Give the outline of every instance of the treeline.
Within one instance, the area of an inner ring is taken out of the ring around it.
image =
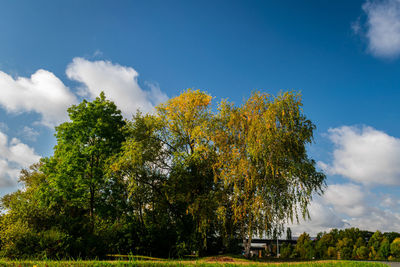
[[[312,142],[314,126],[303,114],[300,95],[290,92],[283,93],[275,97],[262,93],[255,93],[240,106],[222,100],[216,111],[212,111],[211,96],[201,91],[188,90],[161,105],[151,114],[136,113],[131,120],[125,120],[114,103],[106,99],[103,93],[92,102],[84,101],[67,109],[70,120],[56,127],[56,144],[53,155],[21,172],[20,183],[24,188],[1,198],[0,229],[0,256],[11,258],[94,258],[102,258],[109,254],[137,254],[166,257],[178,257],[194,253],[201,255],[223,252],[241,252],[240,241],[249,257],[252,236],[280,232],[284,223],[307,213],[307,207],[313,194],[322,192],[325,176],[315,169],[315,162],[307,156],[306,145]]]
[[[379,231],[374,232],[362,231],[356,228],[349,228],[344,230],[333,229],[328,233],[319,233],[315,239],[311,240],[309,235],[306,232],[299,236],[296,246],[287,243],[283,244],[280,249],[281,258],[321,259],[343,259],[366,260],[400,260],[400,234],[395,232],[382,233]],[[276,246],[271,252],[276,252]]]

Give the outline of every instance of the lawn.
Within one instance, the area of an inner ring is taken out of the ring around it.
[[[196,260],[172,260],[152,259],[146,260],[140,259],[105,261],[86,261],[82,260],[72,261],[54,261],[46,260],[42,261],[38,260],[16,261],[0,260],[0,266],[32,267],[72,266],[77,267],[82,267],[87,266],[92,267],[99,266],[133,266],[156,267],[185,266],[198,266],[205,267],[228,266],[239,266],[243,265],[251,267],[252,266],[277,266],[281,267],[292,266],[294,265],[300,267],[337,267],[341,266],[360,267],[370,267],[388,266],[382,263],[347,261],[324,261],[302,262],[259,262],[229,257],[209,257]]]

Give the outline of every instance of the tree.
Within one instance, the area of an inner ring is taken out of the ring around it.
[[[381,260],[386,260],[388,257],[390,253],[390,245],[389,241],[385,236],[381,242],[379,249],[377,252],[377,256],[376,259]]]
[[[381,243],[383,239],[384,238],[382,233],[380,231],[376,231],[371,237],[368,242],[368,246],[370,249],[370,259],[375,259]]]
[[[352,255],[353,247],[353,242],[350,238],[344,237],[344,238],[339,240],[336,245],[336,249],[340,254],[341,259],[351,259]]]
[[[313,242],[311,241],[310,236],[306,233],[302,233],[297,240],[297,242],[294,249],[295,254],[296,254],[302,259],[313,259],[315,256],[315,251],[313,246]]]
[[[286,239],[288,240],[292,240],[292,232],[290,227],[288,227],[286,233]]]
[[[360,236],[361,237],[358,237],[354,246],[353,247],[353,251],[352,258],[355,259],[364,259],[368,258],[368,252],[367,252],[366,256],[364,255],[365,249],[369,250],[368,249],[366,246],[366,243],[364,239]],[[361,248],[362,246],[362,250]]]
[[[213,154],[212,144],[208,136],[212,116],[210,106],[212,97],[203,92],[188,89],[179,96],[171,99],[165,103],[158,106],[155,114],[147,115],[137,114],[128,126],[129,136],[113,166],[114,171],[119,172],[130,181],[130,195],[141,196],[136,199],[141,216],[152,213],[162,206],[163,214],[169,214],[168,225],[176,226],[175,254],[187,253],[189,251],[197,250],[204,251],[207,247],[207,240],[212,238],[217,224],[216,215],[218,200],[222,195],[218,186],[214,181],[212,168]]]
[[[316,256],[319,258],[331,258],[331,257],[327,255],[329,246],[330,247],[334,247],[336,242],[335,241],[333,235],[329,233],[327,234],[325,233],[316,243],[316,249],[315,247],[316,252]]]
[[[125,123],[120,112],[114,103],[106,99],[103,92],[94,101],[90,102],[85,100],[78,105],[74,105],[68,109],[69,116],[71,121],[63,123],[56,128],[57,145],[55,147],[54,155],[44,161],[45,163],[42,169],[47,176],[46,183],[42,183],[43,194],[48,205],[72,213],[69,215],[79,214],[83,212],[88,215],[90,222],[89,232],[93,232],[95,213],[99,213],[102,211],[96,209],[104,189],[107,180],[106,176],[108,161],[113,155],[119,152],[121,145],[125,138],[123,130]]]
[[[284,259],[287,259],[291,257],[293,250],[292,245],[289,243],[284,243],[281,245],[280,252],[280,257]]]
[[[369,252],[368,248],[364,246],[361,246],[356,248],[356,258],[361,260],[365,260],[369,258],[368,257]]]
[[[400,238],[395,238],[397,239],[394,239],[390,246],[390,250],[391,254],[395,257],[394,258],[400,259]]]
[[[240,229],[246,256],[250,256],[251,240],[254,234],[272,233],[274,228],[280,232],[284,221],[291,221],[298,218],[298,210],[303,217],[307,216],[307,208],[313,194],[321,192],[324,184],[325,175],[315,170],[315,162],[307,156],[306,145],[312,142],[314,126],[305,116],[302,111],[300,95],[288,92],[281,94],[275,98],[263,93],[254,93],[240,108],[224,101],[219,105],[219,113],[216,117],[216,127],[212,137],[218,153],[214,169],[217,178],[224,182],[225,188],[230,189],[231,208],[233,212],[234,220]]]
[[[1,216],[0,223],[0,239],[1,255],[10,258],[23,258],[42,257],[45,255],[50,258],[63,258],[69,256],[68,243],[68,234],[56,227],[56,223],[58,214],[40,205],[39,187],[46,178],[44,174],[39,170],[42,165],[41,163],[31,165],[29,169],[23,169],[20,174],[19,181],[23,188],[11,194],[6,195],[1,198],[0,206],[5,213]]]
[[[335,247],[330,247],[332,246],[328,247],[327,253],[326,253],[328,258],[331,259],[336,259],[337,257],[337,251]]]

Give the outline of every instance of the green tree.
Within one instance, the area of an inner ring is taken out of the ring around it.
[[[365,252],[366,244],[365,240],[361,236],[357,238],[356,242],[353,247],[353,251],[352,256],[353,259],[367,259],[365,258],[363,253]],[[363,247],[363,249],[359,249],[362,247]],[[368,252],[367,255],[366,257],[368,257]],[[363,258],[360,258],[361,257]]]
[[[397,239],[394,239],[390,246],[390,251],[393,256],[394,257],[398,259],[400,259],[400,238],[395,238]]]
[[[71,121],[63,123],[56,128],[57,145],[55,147],[54,155],[47,160],[43,170],[48,176],[48,184],[52,189],[50,192],[46,187],[44,191],[51,194],[48,199],[50,205],[54,205],[53,200],[56,200],[56,204],[65,203],[69,206],[76,207],[87,211],[87,212],[93,227],[96,205],[106,182],[106,168],[109,158],[119,152],[121,145],[125,138],[123,131],[124,122],[121,113],[113,102],[106,100],[103,92],[94,101],[90,102],[85,100],[78,105],[74,105],[67,110]]]
[[[291,244],[289,243],[283,243],[280,248],[280,257],[284,259],[287,259],[291,257],[293,250],[293,248]]]
[[[375,259],[377,255],[377,253],[380,247],[381,243],[383,239],[384,238],[382,233],[380,231],[376,231],[371,237],[368,242],[368,246],[370,250],[370,259]]]
[[[302,259],[313,259],[315,256],[315,251],[313,246],[313,242],[311,241],[310,236],[306,233],[302,233],[297,240],[297,242],[294,249],[295,254],[296,254]]]
[[[292,240],[292,232],[290,227],[288,227],[286,231],[286,239],[288,240]]]
[[[377,252],[377,256],[376,259],[379,260],[387,260],[388,257],[390,253],[390,245],[389,241],[385,236],[381,242],[379,249]]]
[[[328,247],[327,253],[326,253],[328,258],[331,259],[336,259],[337,257],[337,251],[335,247]]]
[[[334,247],[336,242],[335,241],[333,235],[329,233],[325,233],[316,243],[316,249],[315,247],[316,252],[316,256],[319,258],[332,258],[327,254],[328,252],[328,248],[330,247]]]
[[[353,247],[353,241],[349,238],[345,237],[345,238],[339,240],[336,245],[336,249],[340,254],[341,259],[351,259],[352,255]]]
[[[39,193],[38,189],[46,177],[39,169],[42,163],[32,165],[29,169],[23,169],[20,174],[19,181],[23,188],[11,194],[5,195],[1,200],[0,205],[4,213],[1,217],[0,222],[0,239],[1,255],[10,258],[21,258],[44,257],[54,258],[69,257],[69,252],[68,248],[69,238],[68,234],[56,227],[58,214],[40,205]]]
[[[368,259],[369,252],[368,248],[364,246],[361,246],[356,248],[356,258],[361,260],[365,260]]]
[[[305,116],[302,111],[300,95],[288,92],[281,94],[275,98],[263,93],[254,93],[240,108],[224,101],[219,105],[219,113],[216,119],[216,129],[212,135],[212,139],[217,148],[217,161],[214,167],[216,177],[224,182],[226,188],[230,188],[231,209],[233,210],[234,220],[240,229],[246,256],[249,256],[252,236],[256,234],[271,233],[274,227],[281,233],[283,222],[298,218],[298,209],[302,216],[307,216],[307,208],[313,194],[322,190],[325,177],[322,173],[316,171],[314,161],[307,156],[306,145],[312,142],[314,126]]]
[[[137,204],[140,218],[161,209],[163,214],[170,214],[167,225],[174,225],[177,233],[173,255],[195,250],[206,250],[208,241],[215,233],[218,200],[222,195],[220,188],[214,181],[212,168],[213,156],[212,144],[208,136],[212,116],[210,108],[211,97],[205,93],[189,89],[178,96],[157,107],[157,112],[152,115],[137,114],[128,126],[129,137],[123,147],[122,153],[118,156],[113,166],[114,172],[120,172],[122,176],[127,177],[130,183],[130,194],[137,197],[132,201]],[[147,220],[147,226],[143,223],[144,229],[153,223],[152,220]],[[154,224],[158,222],[154,220]]]

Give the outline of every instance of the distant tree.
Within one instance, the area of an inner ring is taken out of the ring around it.
[[[364,246],[361,246],[356,248],[356,259],[364,260],[368,259],[369,251],[369,249],[368,248]]]
[[[344,237],[344,238],[339,240],[336,245],[337,252],[341,254],[340,255],[341,259],[351,259],[353,250],[353,242],[350,238]]]
[[[400,238],[395,238],[397,239],[394,239],[390,246],[390,251],[393,256],[394,257],[398,259],[400,259]]]
[[[328,252],[328,248],[330,247],[334,247],[336,242],[335,241],[333,235],[329,233],[327,234],[325,233],[317,240],[315,248],[317,258],[332,258],[327,254]]]
[[[286,231],[286,239],[288,240],[292,240],[292,232],[290,227],[288,227]]]
[[[327,257],[330,259],[336,259],[337,257],[337,251],[335,247],[328,247],[327,253]]]
[[[370,250],[370,259],[375,259],[377,255],[377,253],[380,247],[381,243],[383,239],[384,238],[382,233],[380,231],[376,231],[371,237],[368,242],[368,246]]]
[[[219,113],[216,119],[216,129],[212,135],[212,139],[217,148],[217,160],[214,168],[216,176],[224,182],[225,186],[231,189],[231,203],[234,219],[240,230],[246,257],[250,255],[251,240],[254,234],[271,234],[274,228],[281,232],[283,223],[298,218],[298,210],[302,216],[307,216],[307,207],[315,191],[320,193],[324,184],[325,176],[316,170],[314,161],[307,156],[306,145],[312,142],[314,126],[311,121],[306,118],[302,111],[300,95],[288,92],[274,98],[266,94],[254,93],[240,108],[224,101],[219,107]]]
[[[399,237],[400,237],[400,233],[394,232],[386,232],[382,234],[385,236],[383,237],[386,237],[389,241],[389,243],[392,243],[394,240],[395,239]]]
[[[364,258],[360,258],[360,255],[363,255],[364,249],[360,250],[361,246],[362,247],[366,248],[366,244],[365,240],[361,237],[358,237],[356,243],[354,244],[352,256],[353,259],[366,259]],[[368,252],[367,255],[366,257],[368,257]]]
[[[294,249],[295,254],[296,254],[302,259],[313,259],[315,256],[315,251],[313,246],[313,242],[311,241],[310,236],[306,233],[302,233],[297,240],[297,242]]]
[[[377,252],[377,256],[376,259],[379,260],[386,260],[388,257],[390,253],[390,245],[389,241],[385,236],[381,242],[379,249]]]
[[[293,250],[293,248],[291,244],[289,243],[283,243],[280,248],[280,257],[284,259],[287,259],[291,257]]]

